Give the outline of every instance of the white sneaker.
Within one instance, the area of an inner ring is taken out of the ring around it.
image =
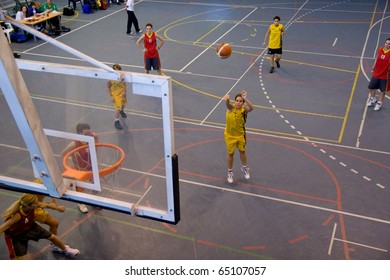
[[[250,179],[249,167],[247,166],[245,167],[241,167],[241,170],[245,178],[246,179],[248,179],[246,180]]]
[[[61,252],[65,254],[67,256],[76,256],[81,253],[80,252],[78,249],[76,249],[72,248],[67,245],[65,245],[66,249],[65,250],[61,250]]]
[[[382,104],[382,102],[377,102],[375,106],[374,111],[378,111],[381,110]]]
[[[63,250],[57,246],[52,243],[51,244],[51,250],[55,252],[62,252]]]
[[[86,205],[84,204],[78,204],[79,210],[83,213],[88,213],[88,209]]]
[[[233,183],[233,172],[229,171],[228,172],[227,176],[227,180],[229,183]]]
[[[367,107],[371,107],[375,105],[377,102],[377,98],[375,97],[370,97],[369,101],[367,103]]]

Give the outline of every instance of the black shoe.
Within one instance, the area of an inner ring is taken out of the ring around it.
[[[20,58],[20,55],[19,54],[14,52],[13,54],[14,58]]]
[[[275,61],[277,68],[280,68],[280,64],[279,61],[275,60]]]
[[[271,67],[269,73],[273,73],[274,71],[274,67]]]
[[[126,118],[127,116],[127,114],[122,110],[121,109],[120,114],[123,118]]]
[[[115,123],[114,124],[116,129],[121,130],[124,128],[122,127],[119,121],[115,121]]]

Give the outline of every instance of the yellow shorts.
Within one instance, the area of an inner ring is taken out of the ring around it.
[[[118,97],[114,96],[114,103],[113,103],[115,111],[116,110],[122,110],[125,106],[127,102],[126,99],[126,97]]]
[[[45,221],[48,215],[48,212],[43,210],[42,208],[36,208],[34,211],[35,221],[36,221],[43,224]]]
[[[229,154],[233,154],[236,147],[239,151],[245,151],[246,142],[246,138],[245,135],[237,136],[232,136],[226,133],[224,134],[227,150]]]

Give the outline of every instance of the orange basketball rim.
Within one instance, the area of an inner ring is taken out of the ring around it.
[[[88,149],[88,144],[76,148],[66,154],[63,159],[63,165],[65,170],[62,174],[63,177],[75,180],[84,181],[89,181],[93,179],[93,172],[90,170],[80,170],[76,168],[69,166],[68,159],[73,157],[73,155],[79,152],[84,149]],[[125,158],[125,154],[123,150],[118,146],[113,144],[103,143],[96,143],[95,146],[97,148],[107,148],[116,150],[119,155],[117,161],[110,165],[106,167],[98,170],[99,176],[102,177],[106,176],[112,173],[120,167],[123,162]]]

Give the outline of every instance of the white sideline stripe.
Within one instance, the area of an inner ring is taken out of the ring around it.
[[[336,37],[332,45],[334,47],[335,46],[338,39],[337,37]]]
[[[334,238],[334,240],[342,242],[347,242],[345,243],[356,245],[367,248],[376,250],[384,252],[388,252],[388,250],[379,248],[377,247],[367,245],[359,243],[349,241],[341,240],[343,239]]]
[[[333,245],[334,238],[337,226],[337,223],[335,223],[333,229],[331,238],[329,247],[328,251],[328,255],[331,255],[331,253]]]

